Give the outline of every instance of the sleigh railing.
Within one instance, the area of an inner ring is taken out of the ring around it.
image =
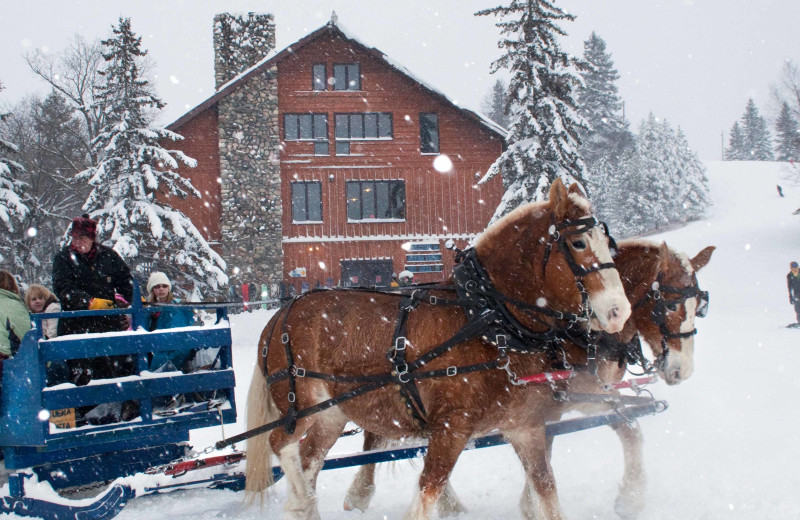
[[[55,488],[108,480],[135,473],[183,457],[190,430],[236,422],[236,410],[234,394],[235,378],[231,363],[231,335],[224,306],[217,309],[217,323],[203,327],[188,327],[149,332],[138,328],[148,313],[137,294],[132,308],[101,311],[79,311],[34,315],[36,327],[26,334],[15,357],[3,363],[2,397],[0,401],[0,446],[4,450],[6,469],[33,468],[41,480],[47,480]],[[109,379],[93,380],[84,387],[67,383],[47,387],[46,376],[48,363],[79,359],[133,355],[137,367],[134,375]],[[134,331],[72,335],[47,340],[41,338],[41,319],[131,314]],[[129,421],[61,428],[49,420],[61,411],[125,401],[137,401],[140,415]],[[179,371],[160,373],[148,372],[148,354],[166,351],[220,348],[214,369],[185,374]],[[170,415],[154,414],[153,399],[157,397],[215,392],[214,408],[200,405]],[[207,310],[212,305],[198,305]]]

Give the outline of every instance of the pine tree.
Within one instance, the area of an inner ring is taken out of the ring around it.
[[[725,161],[735,161],[748,160],[745,151],[745,141],[743,133],[738,121],[736,121],[732,126],[729,137],[729,143],[728,147],[725,151]]]
[[[654,115],[650,112],[648,119],[642,122],[636,139],[637,145],[637,152],[636,160],[632,162],[630,176],[626,187],[629,200],[625,202],[628,207],[628,215],[632,217],[631,227],[638,233],[649,231],[656,229],[670,216],[668,199],[671,193],[671,187],[665,170],[671,162],[666,149],[664,127]]]
[[[789,104],[786,102],[783,102],[779,116],[775,123],[776,139],[776,159],[779,161],[797,161],[800,157],[800,128],[797,121],[793,116]]]
[[[585,166],[579,152],[579,132],[587,127],[577,111],[573,93],[581,82],[579,74],[584,65],[582,61],[563,52],[556,38],[567,34],[557,25],[561,20],[572,21],[574,17],[545,0],[515,0],[508,6],[502,6],[477,12],[477,16],[494,15],[500,19],[496,24],[501,30],[500,46],[506,53],[492,64],[492,72],[505,68],[511,71],[509,87],[507,148],[489,169],[480,182],[484,182],[501,173],[506,191],[493,217],[493,222],[522,204],[545,199],[547,187],[557,178],[561,178],[567,185],[577,182],[584,186]]]
[[[691,149],[683,132],[679,127],[675,139],[678,160],[681,167],[678,179],[678,195],[676,199],[680,204],[680,210],[683,216],[683,221],[698,219],[705,214],[706,210],[710,204],[710,196],[705,167],[695,151]]]
[[[584,84],[578,91],[578,102],[580,114],[587,121],[589,128],[582,135],[581,153],[590,171],[594,174],[593,165],[603,157],[606,157],[605,162],[614,162],[620,159],[626,148],[632,147],[633,137],[622,114],[622,102],[615,83],[620,77],[614,65],[611,55],[606,50],[606,42],[593,32],[590,38],[584,42],[584,59],[589,67],[582,73]]]
[[[0,135],[0,229],[4,229],[0,236],[0,262],[13,270],[17,270],[25,263],[16,253],[16,247],[14,247],[14,233],[22,227],[22,222],[28,212],[28,208],[23,201],[25,184],[18,179],[25,169],[14,159],[19,149],[15,144]],[[0,112],[0,123],[8,118],[9,114]],[[0,92],[4,88],[0,82]]]
[[[765,119],[761,117],[753,99],[749,98],[745,111],[741,119],[744,142],[744,149],[746,160],[763,161],[771,161],[774,159],[769,131]]]
[[[508,123],[505,115],[508,97],[506,84],[502,79],[498,79],[494,84],[491,91],[485,96],[482,102],[482,109],[489,118],[504,128],[507,128]]]
[[[106,237],[105,243],[113,247],[123,258],[152,261],[158,269],[165,270],[173,280],[183,280],[198,287],[214,289],[227,282],[224,260],[210,247],[187,216],[169,206],[170,197],[201,196],[191,183],[177,172],[178,161],[192,168],[197,162],[178,151],[163,149],[159,141],[183,139],[179,135],[162,128],[150,126],[147,114],[162,108],[164,104],[153,94],[147,81],[140,77],[138,62],[147,53],[140,48],[141,38],[132,33],[130,19],[120,18],[118,26],[113,27],[113,36],[103,42],[106,66],[102,73],[104,80],[98,100],[105,107],[107,124],[92,143],[98,155],[98,164],[80,173],[77,178],[87,180],[92,190],[83,206],[98,223],[98,233]],[[134,267],[141,271],[147,269],[140,264]]]
[[[54,90],[43,100],[36,97],[27,98],[14,107],[13,114],[4,124],[4,130],[18,147],[17,157],[25,171],[20,175],[26,186],[23,201],[29,210],[21,225],[14,233],[17,254],[22,260],[22,269],[16,272],[29,282],[46,283],[51,275],[51,260],[56,246],[62,238],[71,218],[80,212],[81,206],[89,192],[84,184],[70,181],[75,174],[85,168],[86,155],[84,126],[76,115],[76,111]]]

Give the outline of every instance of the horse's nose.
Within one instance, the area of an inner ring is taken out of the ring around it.
[[[623,327],[626,320],[628,316],[619,306],[616,305],[608,310],[606,318],[609,325],[608,332],[612,333],[619,332]]]

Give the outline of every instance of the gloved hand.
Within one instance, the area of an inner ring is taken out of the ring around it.
[[[106,310],[114,308],[114,302],[110,300],[106,299],[96,298],[92,298],[89,303],[89,310]]]

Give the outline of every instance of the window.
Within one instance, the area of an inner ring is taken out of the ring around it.
[[[321,182],[317,181],[309,182],[291,182],[292,196],[292,218],[293,222],[322,222]]]
[[[347,218],[351,221],[378,219],[405,219],[405,181],[348,181],[346,185],[347,205]]]
[[[329,155],[327,114],[284,114],[284,138],[287,140],[314,140],[314,151],[315,155]]]
[[[442,254],[441,254],[438,241],[430,243],[409,243],[408,252],[406,256],[404,269],[414,273],[439,272],[443,272]]]
[[[439,153],[439,132],[438,115],[434,113],[420,113],[420,147],[421,153]]]
[[[340,155],[348,155],[350,151],[350,140],[366,140],[393,139],[392,113],[356,113],[354,114],[335,114],[335,125],[336,153]]]
[[[317,91],[322,90],[326,90],[327,86],[327,81],[326,66],[323,62],[323,64],[314,64],[312,68],[312,90]]]
[[[361,90],[360,77],[360,66],[356,63],[351,63],[349,64],[334,64],[334,90],[340,91],[345,90]]]

